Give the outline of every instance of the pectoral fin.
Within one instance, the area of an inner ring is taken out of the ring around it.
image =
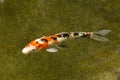
[[[68,48],[67,45],[63,44],[61,44],[56,47],[60,48]]]
[[[51,52],[57,52],[59,50],[55,48],[49,48],[47,49],[46,50],[46,51]]]

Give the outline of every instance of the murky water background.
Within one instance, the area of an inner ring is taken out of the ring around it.
[[[119,80],[120,78],[120,38],[119,34],[120,30],[119,28],[120,24],[120,0],[86,0],[88,1],[82,0],[68,0],[70,1],[64,0],[0,0],[0,56],[0,79],[3,80]],[[112,32],[106,36],[111,42],[100,42],[89,39],[74,40],[70,40],[65,43],[70,47],[66,50],[60,50],[56,53],[50,53],[43,51],[37,52],[29,55],[25,55],[21,53],[22,48],[30,41],[39,37],[65,31],[93,31],[100,30],[103,29],[110,29]]]

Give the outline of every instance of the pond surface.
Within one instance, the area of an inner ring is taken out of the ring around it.
[[[120,30],[120,0],[86,0],[88,1],[82,0],[0,0],[0,57],[0,79],[3,80],[116,80],[120,79],[120,38],[119,34]],[[41,51],[33,53],[29,55],[24,55],[21,51],[26,44],[31,41],[42,36],[49,35],[60,32],[87,31],[96,31],[106,29],[112,30],[110,34],[106,35],[106,39],[107,38],[111,40],[108,42],[101,42],[86,38],[87,39],[75,40],[70,40],[65,42],[69,49],[65,50],[60,49],[57,53],[49,53],[45,51]]]

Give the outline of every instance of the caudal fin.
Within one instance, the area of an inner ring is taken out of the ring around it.
[[[110,40],[104,37],[104,36],[110,32],[112,31],[110,30],[99,30],[101,31],[97,31],[93,32],[93,36],[92,34],[91,37],[92,39],[104,42],[106,42],[110,41]]]

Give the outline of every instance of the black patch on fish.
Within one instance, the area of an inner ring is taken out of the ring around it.
[[[61,35],[57,35],[59,38],[63,36]]]
[[[58,39],[55,37],[51,37],[54,41]]]
[[[72,35],[77,36],[80,34],[76,32]]]
[[[89,39],[89,35],[88,34],[84,34],[80,37],[84,38],[88,37]]]
[[[38,41],[35,42],[38,43]]]
[[[48,40],[46,39],[40,39],[43,41],[48,42]]]
[[[63,37],[65,37],[69,38],[69,34],[65,33],[64,35],[63,33]]]

